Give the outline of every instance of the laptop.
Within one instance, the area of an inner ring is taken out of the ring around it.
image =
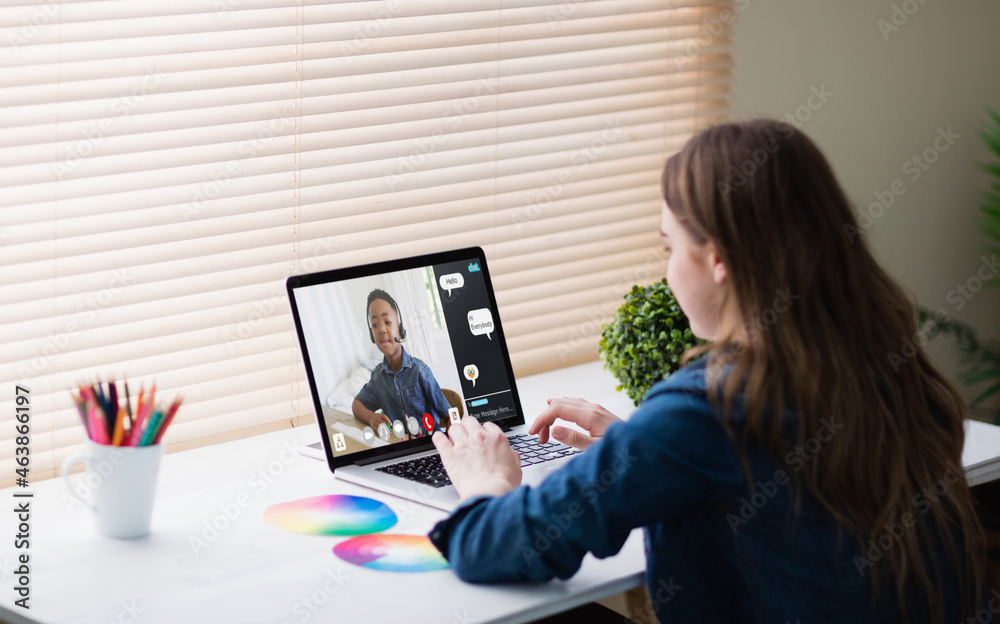
[[[496,423],[522,457],[522,483],[534,486],[578,452],[575,448],[552,442],[541,445],[528,433],[483,249],[473,247],[291,277],[285,282],[322,441],[313,446],[337,478],[450,512],[459,504],[459,496],[443,468],[430,436],[436,431],[445,431],[465,418]]]

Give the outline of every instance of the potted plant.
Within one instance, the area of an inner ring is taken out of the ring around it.
[[[678,305],[665,280],[643,287],[634,285],[609,323],[602,326],[602,335],[599,342],[599,352],[605,366],[619,381],[618,391],[624,390],[637,406],[651,386],[681,368],[681,355],[698,342],[690,330],[688,320]]]
[[[954,320],[947,315],[935,314],[925,308],[919,308],[920,325],[926,329],[928,340],[939,334],[950,335],[955,341],[963,361],[962,381],[968,385],[985,384],[981,391],[970,403],[970,407],[977,407],[1000,394],[1000,339],[981,340],[970,326]],[[983,163],[982,167],[990,175],[991,185],[984,195],[983,202],[980,206],[981,214],[981,230],[989,237],[988,253],[995,254],[1000,253],[1000,114],[988,108],[992,124],[980,133],[993,158],[993,162]],[[994,412],[994,423],[1000,426],[1000,406]],[[995,286],[1000,284],[1000,280],[992,280],[986,283]]]

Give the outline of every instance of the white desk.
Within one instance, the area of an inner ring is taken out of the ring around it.
[[[476,622],[526,622],[641,585],[644,562],[640,535],[636,531],[618,556],[600,561],[588,556],[580,572],[569,581],[535,585],[479,586],[462,583],[449,571],[402,575],[356,567],[335,558],[330,549],[345,538],[294,534],[265,523],[261,512],[274,503],[327,494],[356,494],[386,501],[401,519],[388,533],[425,534],[444,513],[333,479],[323,462],[299,456],[293,448],[319,438],[314,425],[165,456],[162,465],[151,536],[139,541],[117,541],[97,536],[89,510],[67,505],[62,480],[51,480],[32,485],[31,612],[15,611],[45,623],[82,622],[97,624],[222,622],[226,623],[365,622],[466,624]],[[519,380],[522,403],[530,419],[540,412],[549,396],[564,394],[587,397],[624,416],[632,411],[631,401],[614,390],[615,382],[598,362]],[[1000,428],[971,422],[966,457],[970,481],[982,482],[1000,473]],[[6,511],[0,511],[0,603],[10,607],[14,602],[12,489],[0,491]],[[214,533],[205,529],[214,522],[225,528]]]
[[[319,439],[314,425],[164,456],[150,537],[134,541],[118,541],[97,536],[89,509],[68,505],[61,478],[32,485],[30,612],[15,611],[43,623],[189,623],[198,622],[282,624],[302,622],[433,623],[526,622],[641,585],[645,562],[638,530],[618,556],[603,561],[588,556],[580,572],[568,581],[538,585],[476,586],[459,581],[450,570],[411,574],[390,573],[353,566],[333,556],[332,547],[346,537],[298,535],[265,523],[262,512],[274,503],[327,494],[351,494],[373,497],[390,505],[401,521],[386,533],[426,534],[445,513],[333,479],[325,463],[296,454],[293,448]],[[518,384],[523,405],[530,419],[543,409],[546,397],[567,394],[587,396],[624,415],[633,409],[626,396],[614,392],[615,380],[596,363],[523,379]],[[0,514],[0,604],[13,605],[15,549],[11,489],[0,492],[6,511]],[[215,521],[223,530],[205,530]]]

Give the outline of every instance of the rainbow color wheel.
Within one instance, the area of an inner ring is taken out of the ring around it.
[[[336,545],[333,549],[335,555],[346,562],[370,569],[395,572],[427,572],[447,569],[450,565],[425,535],[370,534],[348,539]]]
[[[291,531],[305,534],[351,536],[368,534],[386,530],[397,524],[397,516],[386,504],[370,498],[348,495],[326,495],[281,503],[270,506],[263,512],[266,521],[278,527]]]

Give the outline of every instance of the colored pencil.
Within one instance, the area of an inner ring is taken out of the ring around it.
[[[123,407],[121,404],[117,382],[109,381],[106,386],[100,382],[89,384],[81,383],[77,385],[77,392],[71,394],[87,436],[95,443],[118,446],[145,446],[159,444],[167,428],[174,418],[182,402],[182,398],[178,396],[165,408],[156,406],[156,385],[153,384],[147,396],[141,384],[136,403],[133,409],[128,383],[123,381],[125,398]]]
[[[131,429],[133,421],[133,413],[131,407],[131,402],[129,390],[127,380],[124,383],[125,388],[126,400],[126,407],[129,425],[129,429]]]
[[[109,428],[109,437],[113,440],[119,414],[119,408],[116,383],[113,380],[108,383],[109,389],[108,395],[109,399],[108,403],[109,409],[107,413]]]
[[[182,397],[177,397],[171,405],[159,428],[153,441],[153,444],[159,444],[167,428],[170,424],[174,416],[178,410],[182,401]]]
[[[121,445],[124,432],[124,419],[125,411],[123,408],[119,408],[115,423],[112,439],[112,445],[119,446]]]
[[[92,437],[86,411],[86,401],[81,397],[74,397],[74,401],[88,437]]]
[[[155,410],[150,418],[149,423],[139,441],[138,446],[146,446],[150,444],[154,438],[157,430],[158,429],[163,417],[163,411]]]

